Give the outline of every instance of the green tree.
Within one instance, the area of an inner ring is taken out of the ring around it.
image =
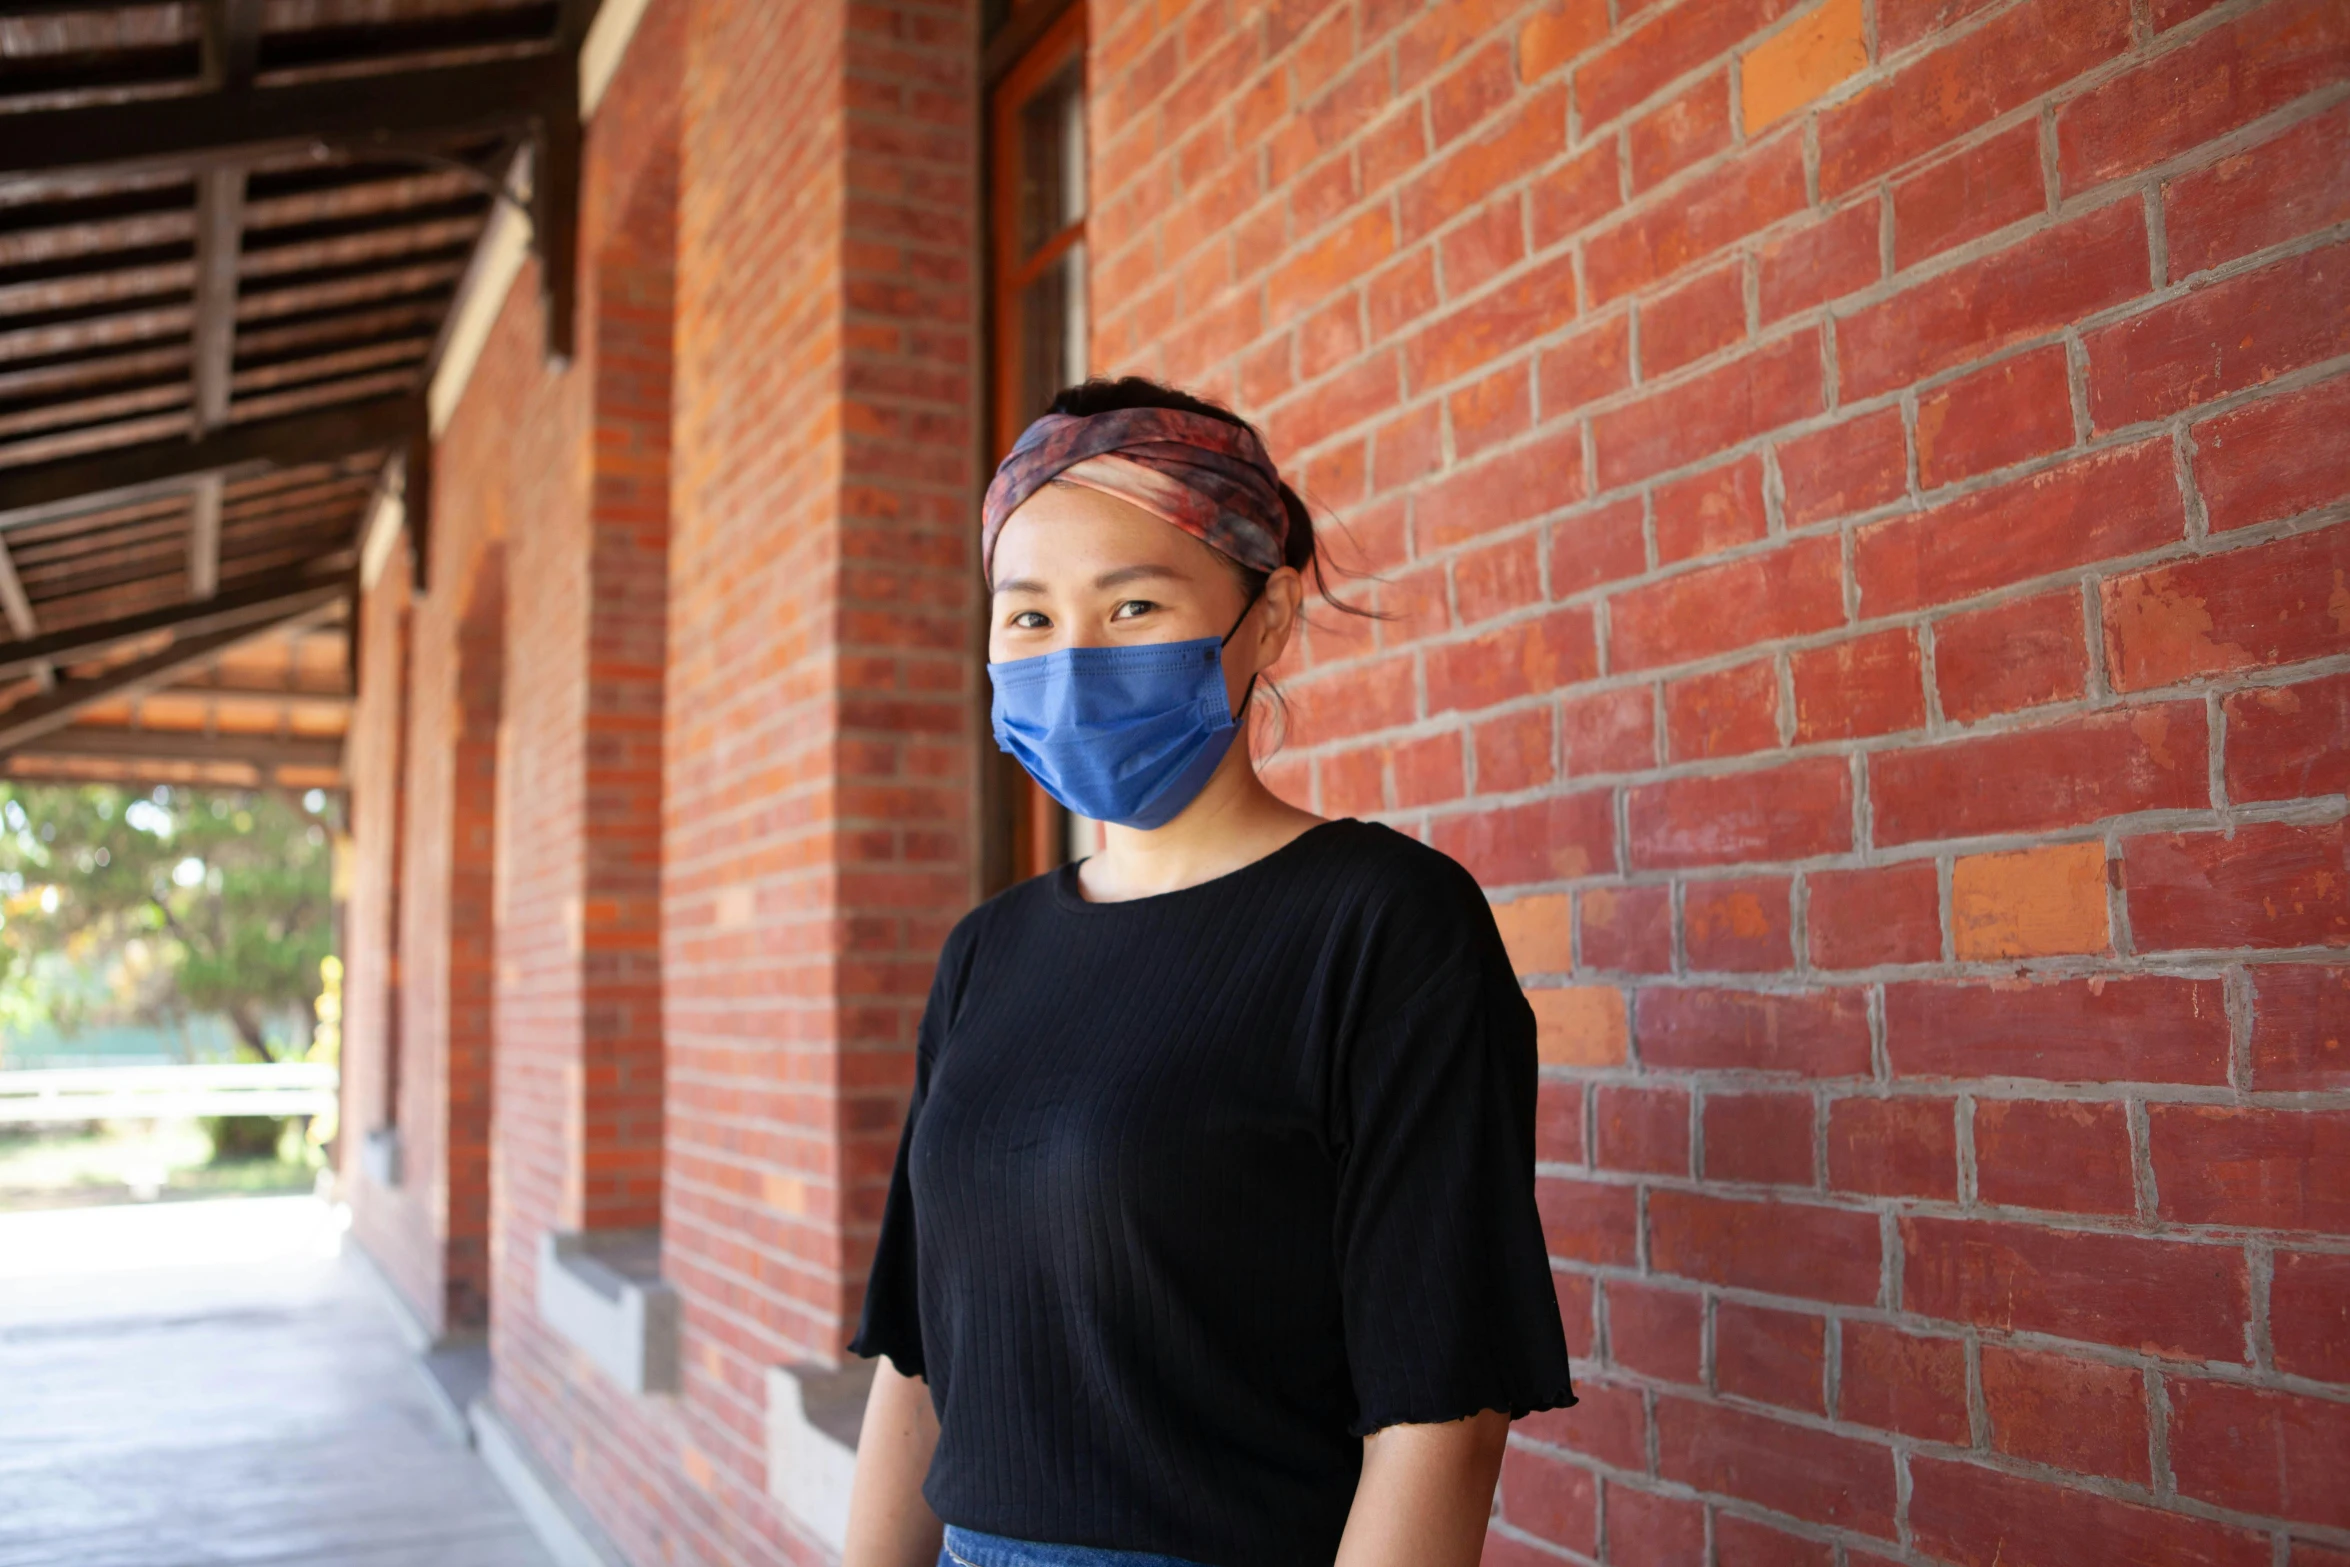
[[[0,784],[0,891],[6,894],[0,934],[7,1014],[20,1021],[43,1016],[66,1028],[95,1019],[154,1022],[197,1014],[216,1014],[232,1024],[244,1055],[259,1062],[279,1059],[266,1025],[291,1016],[302,1024],[292,1055],[306,1042],[320,986],[320,961],[332,950],[331,847],[324,796],[315,791],[299,803],[275,792],[201,791],[169,786],[142,793],[112,786]]]

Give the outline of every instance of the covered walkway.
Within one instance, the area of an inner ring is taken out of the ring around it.
[[[290,1197],[0,1215],[0,1555],[0,1567],[198,1567],[331,1562],[356,1567],[537,1567],[548,1561],[511,1502],[433,1404],[406,1346],[354,1260],[343,1255],[332,1210],[311,1198]]]

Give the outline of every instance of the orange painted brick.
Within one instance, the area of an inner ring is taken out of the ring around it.
[[[1827,0],[1741,56],[1743,122],[1747,135],[1805,106],[1868,66],[1861,0]]]
[[[1516,899],[1494,905],[1493,912],[1516,971],[1522,975],[1566,972],[1572,968],[1569,903],[1566,894],[1548,894]]]
[[[1901,628],[1856,637],[1824,648],[1800,650],[1790,655],[1798,743],[1864,737],[1922,727],[1926,718],[1921,657],[1916,632]]]
[[[1578,898],[1583,963],[1587,968],[1638,973],[1667,973],[1672,967],[1672,915],[1669,889],[1660,885],[1585,889]]]
[[[1988,608],[1957,613],[1934,623],[1937,692],[1945,716],[1961,723],[2052,702],[2076,699],[2084,694],[2088,663],[2082,601],[2077,591],[2064,588]]]
[[[1697,278],[1639,308],[1640,358],[1643,377],[1652,379],[1744,340],[1746,324],[1742,266],[1734,264]]]
[[[1773,662],[1764,660],[1667,683],[1665,690],[1668,752],[1673,760],[1738,755],[1778,747],[1778,680]]]
[[[1823,969],[1862,968],[1885,964],[1935,961],[1941,954],[1939,895],[1935,868],[1929,860],[1855,870],[1826,870],[1807,873],[1807,924],[1812,962]]]
[[[1892,185],[1894,257],[1896,267],[1907,268],[1975,238],[2039,214],[2047,208],[2037,120],[2021,123]]]
[[[1779,442],[1777,453],[1785,494],[1786,521],[1794,527],[1865,511],[1899,499],[1907,490],[1907,445],[1899,408],[1887,408],[1814,433]]]
[[[2096,841],[2011,852],[1958,857],[1951,878],[1952,929],[1957,957],[1966,962],[2106,951],[2109,946],[2106,857],[2103,843]]]
[[[1976,1103],[1974,1127],[1978,1194],[1984,1202],[2010,1207],[2124,1215],[2137,1212],[2130,1134],[2123,1106],[2112,1104],[1984,1099]]]
[[[1619,990],[1603,986],[1574,986],[1559,988],[1534,988],[1526,992],[1538,1024],[1538,1054],[1544,1065],[1598,1067],[1621,1065],[1626,1058],[1627,1034],[1625,995]]]
[[[1768,526],[1761,461],[1751,456],[1685,479],[1659,484],[1652,493],[1659,564],[1697,557],[1763,538]]]
[[[2345,612],[2343,582],[2350,577],[2350,526],[2337,525],[2265,544],[2107,579],[2101,586],[2108,678],[2118,691],[2142,691],[2198,676],[2298,662],[2350,650],[2350,612]]]
[[[1770,972],[1786,968],[1791,962],[1790,878],[1751,877],[1689,882],[1683,893],[1684,948],[1691,971]]]

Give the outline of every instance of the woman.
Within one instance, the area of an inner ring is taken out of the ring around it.
[[[1535,1030],[1483,894],[1456,862],[1382,825],[1320,818],[1277,799],[1258,778],[1236,719],[1294,633],[1315,551],[1311,520],[1244,420],[1219,407],[1135,378],[1066,389],[999,467],[983,508],[995,736],[1063,805],[1107,824],[1102,852],[1011,888],[962,919],[945,944],[919,1033],[915,1081],[854,1352],[880,1358],[860,1438],[845,1567],[1469,1567],[1477,1561],[1510,1418],[1575,1401],[1532,1188]]]

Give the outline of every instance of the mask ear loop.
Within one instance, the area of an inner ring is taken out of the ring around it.
[[[1251,597],[1236,620],[1219,643],[1219,653],[1245,622],[1261,600],[1263,590],[1261,586]],[[1236,727],[1239,725],[1252,697],[1258,674],[1253,672],[1240,704],[1234,711],[1233,718]]]

